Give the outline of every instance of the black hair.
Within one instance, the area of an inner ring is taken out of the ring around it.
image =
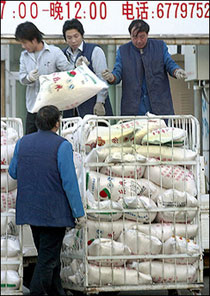
[[[140,32],[146,32],[148,35],[150,28],[149,26],[145,21],[138,19],[134,20],[133,20],[129,26],[128,30],[131,35],[131,32],[134,27],[135,36],[136,35]]]
[[[15,33],[15,37],[17,41],[26,40],[31,41],[35,39],[37,39],[38,44],[39,43],[42,41],[44,33],[41,32],[32,22],[26,21],[26,22],[19,24],[16,29]]]
[[[63,34],[65,41],[66,39],[66,38],[65,34],[67,30],[76,29],[82,36],[83,38],[84,32],[85,34],[84,29],[82,23],[77,19],[74,18],[74,19],[69,20],[65,21],[64,25],[63,26]]]
[[[46,105],[48,106],[41,107],[38,112],[36,118],[36,124],[38,129],[46,131],[48,130],[52,130],[60,119],[61,114],[57,107],[53,105]]]

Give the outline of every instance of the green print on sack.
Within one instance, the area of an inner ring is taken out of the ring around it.
[[[101,190],[99,194],[101,198],[106,198],[107,196],[109,200],[111,197],[111,195],[108,189],[107,188],[103,188],[105,189]]]

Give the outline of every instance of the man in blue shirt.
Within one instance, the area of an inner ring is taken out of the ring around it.
[[[122,79],[121,115],[145,115],[146,112],[150,112],[157,115],[170,115],[174,114],[173,104],[171,96],[168,74],[178,79],[183,79],[187,77],[185,71],[181,69],[173,60],[168,52],[168,49],[165,43],[161,40],[157,40],[148,38],[149,26],[145,21],[137,19],[131,22],[131,23],[128,29],[132,40],[130,42],[119,47],[116,58],[116,62],[113,71],[111,72],[107,69],[102,72],[102,77],[111,84],[118,84]]]
[[[73,159],[72,145],[65,139],[56,134],[60,124],[60,113],[56,106],[49,105],[41,108],[37,114],[36,120],[38,131],[24,136],[17,142],[12,160],[9,167],[9,173],[12,178],[17,179],[16,221],[17,225],[29,224],[31,228],[38,255],[37,263],[33,275],[30,286],[30,295],[65,295],[64,291],[61,285],[60,272],[60,253],[66,227],[83,227],[85,222],[84,210],[79,190]]]

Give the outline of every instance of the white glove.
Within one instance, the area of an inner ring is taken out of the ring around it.
[[[76,224],[75,228],[80,229],[84,227],[86,223],[86,217],[84,216],[80,217],[75,219]]]
[[[32,82],[36,81],[39,77],[38,69],[33,69],[35,70],[30,71],[26,78],[31,82]]]
[[[94,105],[94,109],[93,111],[94,115],[101,116],[105,116],[105,111],[104,104],[101,102],[96,102],[95,107]]]
[[[103,78],[109,82],[111,83],[114,82],[115,78],[115,76],[107,69],[105,70],[101,73]]]
[[[82,56],[80,56],[77,60],[75,65],[76,67],[81,66],[83,62],[88,66],[90,63],[86,57]]]
[[[176,69],[174,73],[175,77],[178,79],[186,79],[187,77],[187,73],[182,69]]]

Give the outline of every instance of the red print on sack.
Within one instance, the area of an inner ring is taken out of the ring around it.
[[[58,91],[63,88],[62,85],[56,85],[55,89]]]

